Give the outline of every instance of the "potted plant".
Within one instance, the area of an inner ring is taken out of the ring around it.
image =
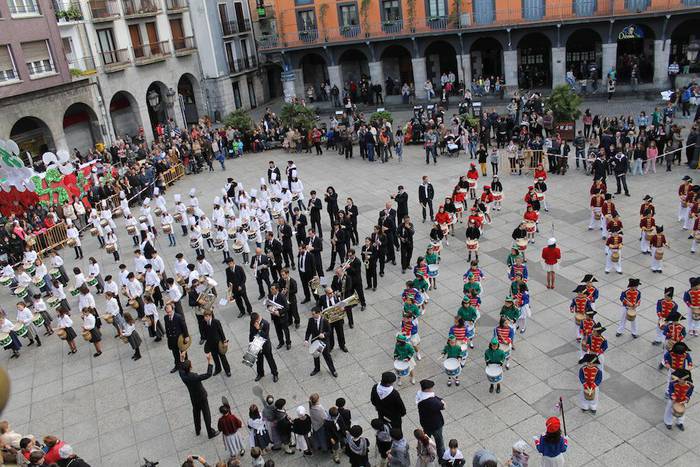
[[[378,111],[371,114],[370,119],[370,124],[374,126],[382,126],[385,122],[393,123],[393,117],[390,111]]]
[[[282,125],[288,128],[294,128],[306,132],[315,126],[316,119],[316,115],[313,109],[299,104],[287,103],[282,106],[279,116]]]
[[[407,0],[407,15],[408,25],[411,33],[415,32],[415,0]]]
[[[83,16],[81,11],[79,7],[75,5],[71,5],[68,9],[63,12],[66,19],[70,21],[78,21],[83,19]]]
[[[247,111],[240,109],[232,112],[226,116],[223,122],[225,126],[229,126],[243,132],[247,132],[251,130],[255,126],[252,119]]]
[[[551,94],[545,101],[545,111],[552,111],[555,125],[568,125],[572,128],[572,132],[575,133],[575,121],[581,116],[581,111],[579,108],[582,102],[582,98],[568,85],[559,85],[553,89]],[[574,137],[570,135],[572,140]]]

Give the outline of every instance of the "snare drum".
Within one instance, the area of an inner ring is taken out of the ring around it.
[[[214,248],[217,250],[223,250],[224,248],[224,244],[225,244],[224,240],[223,240],[218,239],[214,241]]]
[[[92,336],[90,331],[88,330],[83,330],[81,334],[84,340],[89,342],[90,341]]]
[[[319,358],[324,351],[326,347],[326,343],[320,340],[317,340],[312,342],[309,346],[309,354],[314,358]]]
[[[18,322],[14,325],[13,331],[17,334],[16,335],[19,337],[23,337],[27,335],[28,331],[28,330],[24,323]]]
[[[229,239],[234,240],[236,237],[236,229],[232,227],[227,230],[227,234]]]
[[[4,276],[0,277],[0,285],[5,286],[9,286],[12,282],[12,277],[7,276]],[[59,274],[60,276],[60,271]]]
[[[281,211],[277,210],[272,210],[271,213],[273,219],[277,219],[281,217],[282,214]]]
[[[596,221],[600,221],[602,217],[602,213],[601,208],[594,208],[593,215],[594,213],[594,218]]]
[[[249,230],[246,232],[248,240],[250,240],[252,241],[256,239],[257,235],[257,230]]]
[[[596,388],[584,388],[583,392],[584,396],[584,399],[588,401],[593,401],[595,398],[596,392]]]
[[[467,240],[466,242],[467,250],[470,251],[477,251],[479,247],[479,243],[478,240]]]
[[[17,297],[22,299],[26,297],[27,297],[28,293],[27,289],[24,287],[17,287],[14,292]]]
[[[509,358],[511,353],[512,345],[513,344],[507,343],[499,343],[499,349],[503,351],[506,354],[506,358]]]
[[[67,333],[65,329],[64,328],[60,328],[56,330],[57,337],[62,340],[66,340],[67,338]]]
[[[536,232],[536,223],[534,222],[529,221],[525,223],[525,227],[526,231],[528,234],[532,234]]]
[[[636,308],[637,307],[627,307],[626,310],[626,319],[631,322],[636,320],[637,313]]]
[[[690,307],[691,309],[691,316],[693,321],[699,321],[700,319],[700,307]]]
[[[210,229],[206,228],[202,229],[201,228],[201,232],[202,238],[207,239],[208,239],[211,237],[211,233]]]
[[[685,416],[684,415],[686,410],[686,406],[685,403],[678,402],[674,402],[672,405],[672,412],[673,416],[677,418]]]
[[[469,179],[467,180],[469,189],[476,189],[477,183],[477,181],[473,179]]]
[[[660,247],[655,249],[654,256],[655,260],[660,261],[662,260],[664,255],[664,251],[663,248]]]
[[[68,238],[66,242],[67,246],[70,247],[75,247],[77,244],[77,242],[75,238]]]
[[[88,286],[93,287],[97,286],[98,282],[97,278],[92,276],[90,276],[89,278],[88,276],[87,282],[86,282]]]
[[[10,334],[2,332],[1,334],[0,332],[0,345],[4,348],[8,347],[12,342],[12,338],[11,338]]]
[[[173,218],[175,222],[181,223],[183,219],[182,213],[178,212],[174,214]]]
[[[134,235],[136,234],[137,230],[136,226],[132,225],[128,225],[126,229],[128,234],[133,236]]]
[[[198,238],[191,238],[190,241],[190,247],[194,249],[199,249],[200,247],[200,239]]]
[[[32,275],[35,271],[35,267],[34,263],[28,263],[24,265],[24,268],[27,273],[27,274]]]
[[[100,226],[104,228],[105,227],[109,224],[108,220],[103,218],[103,219],[100,220]]]
[[[525,251],[527,247],[528,241],[527,243],[527,239],[523,238],[515,240],[515,243],[519,251]]]
[[[118,218],[122,216],[123,215],[123,211],[121,207],[116,207],[112,212],[112,217],[114,218]]]
[[[618,262],[620,258],[620,254],[619,249],[613,249],[611,253],[611,261],[615,263],[617,263]]]
[[[577,326],[581,324],[581,323],[585,318],[585,314],[583,313],[577,312],[575,313],[574,314],[575,322]]]
[[[44,318],[40,313],[39,315],[38,313],[33,315],[32,320],[33,324],[37,327],[39,327],[43,326],[45,322]]]
[[[194,215],[194,207],[192,206],[188,206],[186,209],[187,214],[192,215]]]
[[[141,224],[146,224],[148,223],[148,219],[147,217],[142,215],[138,218],[138,222]]]
[[[420,307],[421,306],[424,304],[425,300],[425,295],[420,292],[416,292],[414,296],[414,301],[415,305]]]
[[[492,384],[501,382],[503,378],[503,369],[501,365],[497,364],[488,364],[485,369],[485,371],[488,381]]]
[[[57,279],[61,277],[62,276],[61,272],[58,268],[54,268],[49,271],[50,276],[54,279]]]
[[[33,280],[33,285],[37,288],[41,289],[42,288],[46,285],[43,277],[35,277]]]
[[[493,193],[494,201],[502,201],[503,197],[503,196],[502,192],[495,192]]]
[[[394,362],[394,368],[396,373],[398,377],[404,377],[409,375],[410,371],[410,361],[396,360]]]
[[[170,224],[162,224],[161,228],[165,234],[169,234],[172,233],[172,225]]]
[[[154,215],[158,217],[160,217],[162,214],[162,209],[157,207],[156,207],[153,212]]]
[[[432,264],[428,265],[428,277],[431,278],[437,278],[439,275],[439,265],[437,264]]]
[[[298,193],[293,193],[292,196],[292,201],[295,202],[299,200],[299,198],[300,194]]]
[[[438,253],[441,251],[442,245],[441,241],[436,242],[432,242],[432,240],[430,244],[431,249],[437,253]]]
[[[49,307],[53,309],[57,308],[60,304],[60,300],[58,298],[54,297],[51,297],[47,299],[46,302]]]
[[[237,254],[238,254],[242,253],[243,249],[243,243],[239,240],[235,240],[233,244],[233,252]]]
[[[460,345],[461,353],[461,357],[462,359],[466,359],[468,356],[468,345],[467,343],[463,343]]]
[[[461,366],[458,359],[454,358],[447,358],[443,363],[444,369],[447,376],[452,377],[458,377],[461,373]]]
[[[111,243],[106,245],[105,250],[108,254],[113,254],[116,250],[116,245],[113,243]]]

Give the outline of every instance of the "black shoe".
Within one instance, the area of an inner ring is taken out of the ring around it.
[[[34,340],[33,339],[26,345],[28,346],[32,346],[34,344]]]
[[[319,373],[320,370],[316,369],[314,369],[310,374],[310,376],[313,376]]]
[[[685,429],[683,424],[678,424],[676,425],[677,427],[680,431],[684,431]]]
[[[333,265],[329,266],[326,270],[327,272],[332,271],[334,270],[334,266]]]
[[[616,333],[615,336],[617,337],[619,337],[623,334],[621,333]]]
[[[501,389],[500,384],[497,384],[496,389],[496,393],[500,393]]]
[[[210,439],[214,438],[219,435],[219,431],[214,430],[214,431],[208,434],[208,438]]]
[[[282,349],[280,348],[284,347],[284,343],[279,343],[277,347],[275,348],[278,349]]]
[[[365,311],[366,307],[366,305],[361,305],[361,311]]]
[[[178,368],[177,367],[173,367],[170,371],[171,374],[177,372],[178,370]]]
[[[237,318],[241,318],[245,316],[245,313],[241,312],[237,315]]]
[[[230,371],[226,371],[225,374],[227,377],[231,377],[231,373]]]
[[[93,357],[98,357],[103,354],[102,353],[101,351],[99,352],[97,352],[93,354]]]
[[[157,337],[153,340],[156,342],[160,342],[162,339],[161,337]]]
[[[492,383],[489,388],[489,393],[493,393],[494,391],[494,387]]]
[[[291,344],[287,344],[286,347],[287,350],[290,350],[291,348]]]
[[[345,353],[348,353],[349,352],[347,348],[343,346],[344,347],[339,348]]]
[[[215,376],[221,373],[223,371],[220,369],[216,371],[213,374],[213,376]]]
[[[354,328],[354,324],[349,324],[349,328],[352,329]]]
[[[264,295],[260,295],[257,299],[258,300],[260,300],[265,297]]]
[[[260,380],[265,376],[263,375],[257,375],[255,379],[253,380],[256,382]]]
[[[295,329],[299,329],[300,325],[300,323],[295,323]]]
[[[368,290],[372,288],[371,286],[367,286],[366,288],[365,286],[365,290]]]
[[[304,300],[299,303],[301,304],[305,304],[309,302],[311,300],[307,298],[305,299]]]
[[[205,342],[205,340],[200,338],[199,345],[203,345]]]
[[[279,379],[277,374],[274,374],[273,377],[273,381],[274,383],[278,382],[278,378]]]
[[[640,336],[633,334],[632,334],[632,336],[635,340],[636,339]]]
[[[337,378],[338,375],[336,371],[335,370],[331,372],[332,376],[336,378]]]
[[[668,424],[665,425],[668,430],[672,430],[672,425]]]

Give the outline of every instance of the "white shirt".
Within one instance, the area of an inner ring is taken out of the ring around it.
[[[86,293],[88,294],[80,294],[79,297],[79,310],[83,310],[84,308],[89,307],[96,308],[96,306],[94,298],[92,294],[90,293]]]
[[[34,302],[33,307],[35,312],[46,311],[47,311],[47,307],[44,301],[41,298]]]
[[[9,319],[5,318],[2,325],[0,327],[0,331],[3,332],[8,333],[13,330],[14,325]]]
[[[95,318],[93,314],[89,313],[83,318],[83,328],[86,330],[91,330],[95,328],[96,319]]]
[[[154,303],[146,303],[144,307],[144,312],[146,316],[153,316],[153,318],[156,322],[159,319],[158,312],[157,308]]]
[[[27,263],[33,263],[37,258],[38,257],[36,252],[32,250],[28,250],[30,251],[25,251],[23,256],[24,258],[24,262]]]
[[[7,264],[2,270],[2,276],[8,277],[15,278],[15,274],[14,270],[11,265]]]
[[[60,328],[65,328],[72,327],[73,323],[72,319],[67,315],[62,315],[64,316],[59,316],[57,321],[59,329]]]
[[[157,273],[162,273],[165,269],[165,265],[163,259],[159,255],[153,256],[150,261],[151,266],[152,264],[153,270]]]
[[[139,255],[134,258],[134,272],[137,273],[141,274],[145,272],[145,267],[147,263],[148,265],[148,260],[143,256]]]
[[[100,267],[98,263],[91,263],[88,268],[89,274],[91,277],[95,277],[99,275],[100,273]]]
[[[202,275],[207,276],[213,276],[214,272],[213,268],[209,262],[205,259],[200,262],[198,262],[196,268],[198,272]]]
[[[127,337],[131,335],[135,330],[136,329],[134,325],[132,324],[127,324],[129,323],[125,324],[122,330],[122,334]]]
[[[159,286],[160,284],[160,279],[156,273],[151,269],[151,270],[147,271],[145,275],[145,282],[146,286]]]
[[[26,325],[30,323],[32,319],[32,313],[30,309],[26,307],[22,309],[17,309],[17,321],[20,322],[24,323]]]
[[[63,289],[64,289],[63,285],[59,282],[58,287],[56,287],[52,288],[51,292],[53,296],[59,300],[64,300],[66,299],[66,295]]]
[[[26,287],[32,282],[31,276],[26,272],[23,271],[23,272],[17,275],[16,278],[17,281],[19,286]]]
[[[36,266],[35,271],[35,277],[43,279],[48,273],[48,269],[43,263],[38,266]]]
[[[129,281],[128,279],[129,271],[126,269],[122,270],[124,271],[120,271],[119,276],[122,286],[126,286],[127,285]]]
[[[188,279],[188,287],[192,287],[193,283],[197,282],[199,280],[200,276],[199,272],[195,269],[195,270],[189,272]]]
[[[176,274],[181,276],[186,278],[189,274],[189,270],[187,268],[187,261],[183,259],[179,260],[175,263],[175,270]]]
[[[104,282],[104,291],[106,292],[110,292],[116,295],[119,291],[119,288],[117,284],[112,280]]]
[[[135,279],[131,280],[128,280],[126,285],[129,296],[132,298],[140,297],[143,293],[143,288],[140,282]]]
[[[167,293],[170,298],[173,302],[178,302],[182,297],[182,291],[178,284],[174,283],[168,290]]]
[[[78,289],[86,282],[86,279],[83,273],[82,272],[80,273],[75,275],[75,288]]]

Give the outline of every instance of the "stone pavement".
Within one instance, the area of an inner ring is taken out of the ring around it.
[[[628,178],[632,197],[615,199],[626,227],[623,276],[603,273],[603,245],[597,232],[587,232],[589,178],[576,171],[549,179],[549,213],[543,213],[537,244],[529,248],[530,289],[533,315],[524,338],[520,336],[500,394],[489,394],[482,357],[508,286],[504,262],[513,228],[522,215],[522,197],[532,179],[501,174],[505,192],[504,209],[496,214],[481,243],[481,263],[486,275],[479,335],[461,379],[461,387],[447,387],[439,354],[461,298],[462,274],[466,267],[463,224],[443,253],[437,291],[432,292],[427,314],[420,322],[424,359],[417,364],[416,379],[431,378],[436,381],[436,393],[447,401],[445,439],[456,438],[468,459],[480,447],[490,448],[504,461],[518,438],[529,441],[544,429],[544,418],[556,414],[558,397],[564,397],[570,446],[567,465],[598,466],[697,465],[700,414],[694,397],[686,418],[686,431],[667,431],[662,423],[666,374],[656,370],[660,349],[652,346],[656,322],[654,307],[665,286],[674,286],[679,303],[690,276],[700,271],[698,257],[688,254],[690,242],[676,222],[676,188],[685,170],[674,167],[674,172]],[[211,462],[225,455],[222,440],[195,436],[187,392],[178,376],[170,374],[171,356],[164,342],[153,343],[144,331],[143,360],[132,362],[130,348],[114,338],[109,326],[104,328],[104,355],[93,359],[91,346],[78,337],[78,354],[68,357],[66,345],[53,336],[40,348],[23,348],[19,360],[8,360],[9,352],[0,352],[0,358],[12,377],[12,396],[3,415],[19,433],[54,434],[70,443],[93,467],[136,466],[143,457],[160,461],[160,467],[178,466],[187,454],[203,455]],[[227,170],[186,177],[165,194],[171,206],[174,192],[184,194],[196,186],[201,204],[208,213],[213,199],[230,175],[249,188],[257,184],[271,158],[281,167],[294,158],[307,191],[334,186],[342,199],[351,195],[360,209],[359,233],[368,235],[380,209],[399,184],[408,187],[410,212],[417,228],[414,259],[427,244],[429,224],[421,224],[416,189],[422,174],[430,175],[436,189],[436,205],[466,169],[468,160],[444,158],[426,168],[419,147],[406,147],[404,161],[370,165],[358,158],[348,161],[332,153],[318,156],[277,152],[247,155],[241,160],[227,161]],[[258,384],[263,393],[285,398],[290,414],[314,392],[320,393],[323,406],[329,409],[337,397],[345,397],[354,419],[374,444],[369,422],[376,414],[369,402],[370,389],[383,371],[391,370],[394,336],[400,322],[400,293],[409,274],[402,275],[399,266],[388,266],[376,292],[367,293],[367,311],[355,311],[356,327],[346,331],[350,353],[333,352],[339,376],[333,379],[322,364],[321,374],[311,378],[312,360],[303,345],[304,326],[292,332],[292,350],[273,351],[280,370],[280,382],[274,385],[269,374]],[[610,346],[598,415],[582,414],[578,408],[577,350],[568,306],[575,284],[589,271],[599,278],[598,318],[606,327]],[[239,362],[247,345],[248,319],[236,319],[237,307],[229,305],[217,310],[231,344],[228,356],[234,376],[218,375],[205,382],[214,421],[221,396],[226,396],[245,425],[249,404],[261,402],[255,394],[254,371]],[[646,192],[655,196],[657,223],[664,224],[671,246],[666,256],[663,276],[649,272],[649,257],[639,254],[637,221],[639,205]],[[639,319],[641,339],[614,336],[619,310],[618,296],[631,276],[641,278],[643,296]],[[556,290],[543,289],[544,273],[536,258],[552,229],[564,254]],[[406,437],[413,443],[412,430],[418,423],[414,397],[417,387],[407,383],[399,390],[409,411],[404,423]],[[84,239],[85,258],[95,254],[106,273],[116,273],[117,265],[88,235]],[[306,459],[299,455],[274,454],[278,465],[331,465],[331,460],[322,454]],[[159,236],[157,244],[171,271],[176,252],[183,251],[191,261],[194,254],[183,237],[173,249]],[[204,352],[195,344],[190,352],[196,372],[205,370]],[[130,238],[120,229],[122,259],[131,269]],[[207,253],[220,283],[225,281],[220,253]],[[0,290],[0,302],[14,320],[14,298]],[[248,290],[257,311],[264,311],[261,303],[255,301],[257,287],[248,269]],[[72,250],[62,250],[67,266],[73,266]],[[194,315],[187,309],[189,328],[196,333]],[[330,247],[326,241],[323,266],[328,266]],[[300,306],[303,324],[310,313],[306,306]],[[327,215],[323,213],[323,229],[328,230]],[[689,346],[694,350],[697,341],[690,337]],[[77,265],[87,269],[87,259]],[[251,461],[247,452],[242,465]]]

